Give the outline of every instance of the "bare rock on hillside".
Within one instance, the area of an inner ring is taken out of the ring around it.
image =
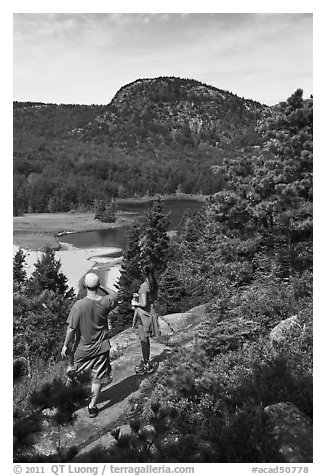
[[[113,380],[103,387],[98,404],[100,411],[98,417],[90,420],[86,406],[76,411],[77,419],[72,428],[63,428],[58,435],[46,427],[34,447],[41,455],[55,455],[58,441],[66,448],[76,447],[80,450],[74,461],[86,461],[91,451],[96,451],[97,447],[108,448],[114,444],[116,440],[109,432],[133,409],[134,403],[142,392],[151,388],[152,383],[150,375],[140,376],[135,374],[134,367],[141,359],[141,348],[139,339],[134,329],[129,328],[110,339],[111,347],[110,355],[112,363],[112,370]],[[191,339],[198,326],[205,316],[205,306],[199,306],[185,313],[167,315],[159,318],[163,338],[151,339],[151,357],[156,371],[163,361],[173,352],[166,341],[170,337],[176,338],[181,334],[180,346],[186,340]],[[120,436],[128,436],[131,430],[129,425],[119,425]],[[153,427],[144,427],[141,431],[145,431],[148,437],[153,434]]]
[[[283,402],[265,407],[265,411],[272,426],[272,430],[280,455],[285,463],[311,463],[313,460],[313,431],[312,420],[299,410],[294,404]]]
[[[139,339],[136,333],[133,328],[129,328],[111,338],[110,339],[111,348],[110,352],[110,356],[111,360],[115,360],[125,353],[123,352],[131,346],[139,344]]]
[[[186,333],[192,336],[191,330],[201,322],[206,315],[206,305],[200,305],[186,312],[181,313],[177,313],[161,316],[159,318],[159,324],[162,336],[167,337],[174,336],[174,338],[181,342],[185,336],[183,335]],[[111,360],[115,360],[121,356],[128,347],[139,344],[139,340],[137,334],[134,329],[128,328],[110,339],[111,347]]]
[[[281,344],[298,337],[301,335],[302,329],[298,319],[298,315],[295,315],[283,320],[276,326],[272,330],[269,335],[272,342],[277,344]]]
[[[176,313],[171,314],[160,317],[159,319],[161,330],[163,335],[168,335],[173,334],[177,332],[182,332],[201,322],[206,315],[206,305],[202,305],[195,307],[186,312]]]

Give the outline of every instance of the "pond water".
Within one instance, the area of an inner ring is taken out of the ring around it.
[[[126,245],[130,228],[129,226],[121,226],[123,227],[112,228],[105,230],[100,230],[70,234],[60,237],[60,241],[67,243],[77,248],[90,248],[94,247],[98,248],[109,247],[120,248],[123,250]],[[174,230],[179,224],[185,212],[193,213],[203,206],[203,202],[193,200],[171,199],[163,202],[164,206],[164,213],[169,214],[169,219],[170,223],[169,230]],[[118,205],[118,210],[130,212],[140,215],[144,214],[151,208],[151,202],[141,203],[124,202]]]

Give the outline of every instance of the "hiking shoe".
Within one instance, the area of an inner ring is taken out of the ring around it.
[[[144,365],[146,373],[150,373],[154,372],[155,369],[154,368],[152,364],[148,362],[149,363],[147,363]]]
[[[97,416],[99,412],[99,410],[95,405],[94,407],[90,407],[88,406],[89,417],[92,418],[98,417]]]
[[[146,372],[145,362],[144,364],[143,360],[139,365],[135,367],[135,370],[136,374],[141,375],[145,374]]]

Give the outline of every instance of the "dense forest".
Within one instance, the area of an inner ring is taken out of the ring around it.
[[[212,168],[220,163],[224,157],[233,156],[234,151],[250,157],[252,148],[260,144],[261,139],[255,128],[257,120],[267,108],[257,102],[248,100],[193,80],[165,77],[150,80],[142,79],[125,86],[118,91],[111,103],[105,106],[88,106],[14,102],[14,216],[27,212],[54,212],[76,210],[93,210],[95,201],[103,200],[110,204],[112,198],[123,197],[140,197],[146,195],[169,194],[177,192],[211,194],[221,190],[222,181],[218,174],[212,174]]]
[[[84,457],[87,462],[281,462],[264,411],[265,406],[280,402],[290,402],[312,419],[312,176],[313,98],[303,100],[303,91],[297,90],[288,100],[263,113],[256,126],[261,146],[244,153],[224,153],[211,169],[211,175],[218,177],[223,186],[209,197],[204,208],[192,216],[185,215],[175,237],[167,238],[167,222],[160,200],[155,201],[144,222],[132,228],[123,259],[119,284],[122,301],[113,321],[115,334],[130,326],[132,315],[129,303],[132,293],[139,289],[141,264],[153,262],[158,273],[160,314],[186,310],[193,306],[206,303],[209,315],[200,325],[195,345],[189,348],[175,344],[172,355],[148,381],[151,392],[138,402],[138,408],[130,422],[133,434],[120,438],[119,431],[113,432],[117,444],[107,450],[101,448]],[[16,364],[15,371],[15,461],[41,461],[44,457],[26,452],[26,440],[33,429],[37,432],[41,409],[57,408],[54,418],[57,424],[71,423],[74,412],[84,395],[84,386],[69,396],[61,380],[49,381],[49,359],[54,367],[58,359],[58,342],[63,339],[63,323],[68,309],[75,298],[68,287],[51,250],[46,250],[29,280],[23,272],[24,255],[21,251],[14,257],[14,337]],[[270,330],[277,324],[293,315],[297,316],[302,332],[279,347],[274,347],[268,338]],[[73,454],[61,453],[53,457],[58,461],[70,461]],[[42,367],[47,370],[36,385],[34,375],[40,376]],[[146,429],[150,423],[151,436]],[[46,384],[40,389],[42,379]]]

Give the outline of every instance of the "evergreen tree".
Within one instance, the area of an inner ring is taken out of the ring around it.
[[[17,278],[13,281],[17,283],[14,289],[13,316],[14,352],[15,358],[34,359],[45,361],[58,360],[60,356],[59,352],[64,336],[66,319],[72,304],[74,294],[72,289],[67,291],[67,279],[60,271],[60,261],[54,259],[54,251],[48,248],[35,265],[35,270],[30,279],[26,280],[22,266],[24,256],[21,250],[14,259],[14,274]]]
[[[21,192],[18,192],[14,195],[13,200],[13,216],[21,216],[24,214],[25,210],[25,208],[24,197],[23,197]]]
[[[168,266],[162,275],[159,280],[159,304],[161,305],[163,314],[168,313],[181,312],[182,308],[181,302],[183,297],[187,294],[183,284],[175,272],[172,266]]]
[[[47,209],[49,213],[54,213],[56,210],[56,198],[54,197],[50,197],[50,198],[48,202]]]
[[[263,228],[265,243],[268,243],[274,255],[274,259],[283,269],[285,275],[289,275],[296,271],[301,271],[307,267],[312,268],[312,203],[313,197],[312,184],[313,162],[313,99],[303,100],[303,91],[299,89],[285,102],[281,103],[265,121],[261,123],[260,130],[265,140],[264,148],[269,152],[261,156],[256,160],[255,173],[252,184],[254,197],[253,213],[257,221],[257,225]]]
[[[95,214],[94,218],[96,219],[100,219],[100,218],[103,214],[105,210],[105,204],[104,200],[95,200],[94,205],[94,210]]]
[[[106,205],[105,209],[104,214],[101,220],[102,221],[106,223],[114,223],[116,220],[116,214],[117,206],[115,201],[111,200],[111,202],[110,203]]]
[[[138,225],[134,225],[131,229],[126,247],[123,256],[119,281],[117,286],[119,290],[119,312],[115,313],[112,313],[111,321],[113,334],[120,332],[131,324],[132,314],[130,303],[133,293],[138,291],[141,281],[140,254],[140,249],[139,244],[141,231],[141,227]]]
[[[14,289],[13,315],[14,339],[14,354],[16,358],[39,359],[46,361],[59,359],[59,352],[64,336],[66,319],[72,304],[74,294],[72,288],[67,290],[67,278],[60,270],[61,265],[60,261],[55,259],[54,251],[48,247],[35,265],[35,270],[30,279],[24,281],[25,286],[17,285]],[[16,258],[16,275],[20,283],[24,276],[21,272],[23,254],[20,250]]]
[[[143,226],[139,244],[140,248],[140,265],[151,264],[157,272],[163,271],[166,266],[167,260],[167,256],[169,245],[169,239],[167,233],[169,223],[167,217],[163,212],[163,205],[162,200],[159,198],[154,201],[152,207],[146,215],[145,221]]]
[[[72,461],[78,451],[75,446],[67,448],[58,445],[54,454],[47,455],[37,452],[34,446],[38,439],[44,437],[44,428],[51,428],[53,433],[65,427],[71,427],[76,418],[76,410],[85,404],[85,401],[88,396],[88,392],[85,380],[73,386],[68,387],[62,379],[58,378],[53,378],[52,380],[45,383],[39,388],[35,389],[31,394],[27,393],[28,407],[23,409],[21,407],[21,403],[14,405],[13,440],[13,457],[15,462],[65,462]],[[14,370],[14,385],[24,384],[22,376],[22,372]],[[42,411],[46,409],[51,409],[51,417]]]
[[[121,272],[118,284],[120,299],[119,312],[112,317],[112,325],[114,333],[120,332],[130,324],[132,319],[132,311],[130,305],[133,293],[137,292],[142,281],[142,267],[146,264],[151,264],[157,272],[162,272],[166,266],[169,244],[169,239],[167,235],[167,231],[168,223],[167,218],[163,213],[163,208],[162,201],[159,199],[154,202],[152,207],[146,215],[144,223],[140,225],[136,225],[132,228],[124,254],[121,268]]]
[[[35,269],[27,283],[29,294],[35,295],[45,290],[54,291],[52,292],[58,293],[66,297],[73,296],[73,291],[71,287],[68,291],[67,278],[60,270],[61,264],[60,260],[55,259],[55,251],[49,247],[46,247],[42,255],[35,264]]]
[[[296,271],[301,271],[312,266],[312,100],[302,100],[302,91],[298,90],[286,102],[282,103],[260,123],[260,130],[263,135],[264,147],[261,154],[250,159],[246,156],[234,158],[225,158],[220,166],[215,167],[215,172],[222,176],[224,181],[224,189],[210,198],[207,213],[207,224],[203,229],[201,241],[206,251],[204,260],[213,273],[222,274],[239,283],[252,279],[258,254],[267,256],[268,267],[265,273],[276,272],[282,277],[288,277]]]
[[[20,216],[24,214],[26,208],[25,185],[25,178],[23,175],[19,174],[14,174],[13,181],[13,216]]]
[[[45,290],[32,294],[30,288],[16,291],[13,297],[13,328],[14,340],[13,338],[14,355],[17,357],[23,356],[27,358],[40,359],[46,361],[53,360],[57,361],[60,357],[60,351],[64,337],[66,320],[72,304],[72,298],[67,298],[63,295],[53,291]]]
[[[17,287],[21,287],[26,281],[27,277],[26,272],[24,268],[25,260],[26,255],[22,249],[19,249],[16,253],[13,259],[13,278],[14,288]]]
[[[205,212],[201,209],[191,215],[186,211],[184,214],[180,223],[177,235],[177,240],[187,245],[188,248],[193,249],[196,247],[196,244],[201,237],[204,226],[205,220]]]
[[[111,223],[115,222],[116,218],[116,214],[117,206],[115,201],[111,200],[110,202],[106,202],[103,200],[99,200],[95,201],[95,216],[94,218],[99,220],[105,223]]]

